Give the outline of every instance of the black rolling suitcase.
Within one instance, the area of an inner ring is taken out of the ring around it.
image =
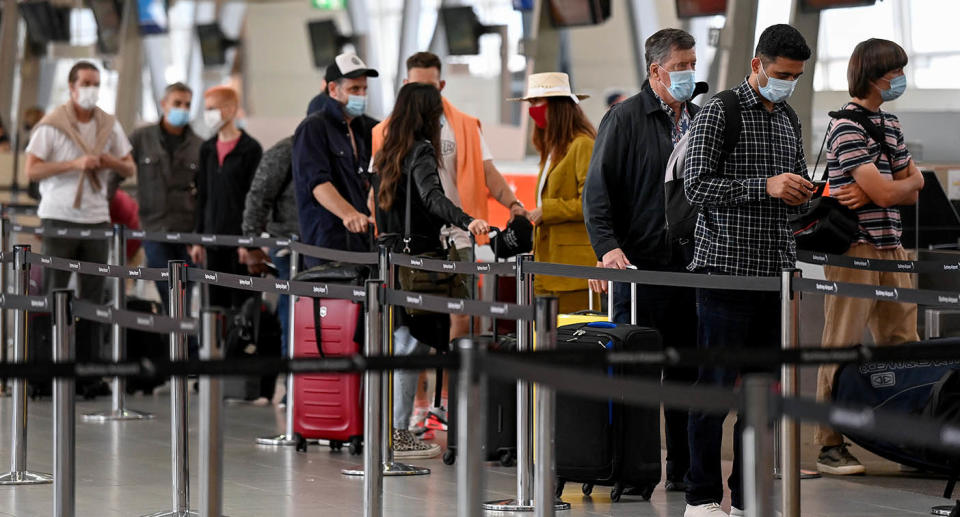
[[[146,359],[154,363],[162,363],[170,360],[170,346],[169,335],[143,331],[131,328],[126,330],[126,356],[128,361],[139,361]],[[160,377],[148,378],[129,377],[126,382],[126,392],[130,395],[140,390],[145,395],[151,395],[155,388],[165,383],[169,379]],[[159,315],[165,315],[162,304],[158,302],[129,296],[126,300],[126,308],[131,311]]]
[[[558,393],[556,397],[556,467],[558,479],[557,494],[562,494],[565,482],[583,483],[582,492],[589,496],[595,485],[612,486],[611,498],[615,503],[624,494],[639,495],[647,501],[661,478],[660,408],[629,406],[615,401],[596,401]],[[661,336],[655,329],[602,322],[591,322],[561,326],[558,330],[557,350],[579,350],[604,348],[625,351],[660,350],[662,346]],[[628,365],[600,370],[608,375],[638,377],[659,380],[662,371],[658,367]]]
[[[514,465],[516,453],[516,404],[517,400],[516,383],[493,379],[489,379],[487,385],[486,441],[485,449],[487,461],[499,461],[502,466]],[[456,462],[457,418],[458,404],[457,400],[458,372],[454,370],[449,372],[447,450],[443,453],[444,464],[451,465]],[[485,341],[489,351],[516,351],[516,337],[508,335],[495,338],[488,335],[471,338]]]

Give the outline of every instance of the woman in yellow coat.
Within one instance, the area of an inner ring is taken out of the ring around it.
[[[536,125],[533,132],[533,143],[540,155],[540,170],[537,192],[537,207],[528,214],[535,227],[534,254],[537,261],[589,266],[594,266],[596,262],[585,227],[582,206],[582,193],[596,135],[596,131],[579,106],[579,101],[587,96],[572,94],[567,73],[542,73],[530,75],[526,96],[522,100],[530,102],[529,113]],[[559,307],[561,314],[586,309],[589,303],[587,280],[536,275],[535,290],[538,295],[553,295],[559,297]]]

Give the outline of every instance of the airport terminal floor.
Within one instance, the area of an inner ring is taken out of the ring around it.
[[[224,461],[224,514],[232,517],[361,516],[361,479],[340,475],[340,469],[361,463],[361,457],[315,445],[304,454],[291,447],[271,447],[254,444],[254,437],[268,435],[282,428],[282,411],[249,405],[228,405],[225,410]],[[170,509],[169,432],[169,399],[165,393],[153,396],[128,398],[129,407],[156,414],[153,421],[97,423],[77,423],[77,516],[137,516]],[[868,467],[868,476],[803,480],[802,485],[803,517],[895,517],[930,514],[930,507],[947,502],[933,494],[941,493],[945,480],[901,473],[897,466],[858,449],[855,453]],[[408,462],[432,469],[430,476],[384,478],[384,516],[456,517],[456,466],[445,466],[439,458]],[[556,512],[559,517],[670,517],[683,515],[683,493],[667,493],[660,484],[649,502],[626,495],[618,504],[610,501],[608,490],[598,486],[591,497],[582,496],[579,484],[567,484],[563,499],[573,507],[568,511]],[[33,517],[50,516],[53,502],[51,485],[0,487],[0,516]],[[49,399],[30,404],[29,458],[31,470],[51,471],[51,403]],[[517,470],[489,462],[485,469],[488,499],[511,498]],[[197,504],[197,404],[194,396],[191,401],[191,507]],[[811,427],[804,426],[804,468],[812,467],[815,460]],[[11,399],[0,399],[0,429],[9,429]],[[79,414],[108,408],[108,399],[77,404]],[[9,455],[7,440],[0,440],[0,459]],[[491,513],[487,515],[533,515],[529,513]],[[445,433],[437,433],[438,441],[444,446]],[[724,470],[729,472],[729,461],[724,461]],[[773,488],[779,493],[779,482]]]

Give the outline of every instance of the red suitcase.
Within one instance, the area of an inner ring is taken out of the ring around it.
[[[329,441],[331,449],[340,450],[345,442],[349,445],[350,454],[362,453],[363,425],[363,403],[361,374],[318,374],[299,374],[294,377],[294,430],[298,435],[298,450],[305,450],[307,439],[323,439]],[[315,322],[315,312],[319,312],[321,324],[321,336],[323,356],[345,356],[359,353],[362,347],[355,341],[361,316],[361,305],[347,300],[320,299],[318,308],[312,298],[299,298],[295,306],[294,353],[296,358],[317,358],[322,357],[316,345]]]

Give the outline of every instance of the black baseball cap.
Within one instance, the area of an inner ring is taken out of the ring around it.
[[[351,53],[337,55],[333,64],[329,65],[326,70],[325,78],[328,83],[343,78],[347,78],[352,79],[364,76],[369,77],[378,77],[379,73],[375,70],[367,67],[365,63],[355,54]]]

